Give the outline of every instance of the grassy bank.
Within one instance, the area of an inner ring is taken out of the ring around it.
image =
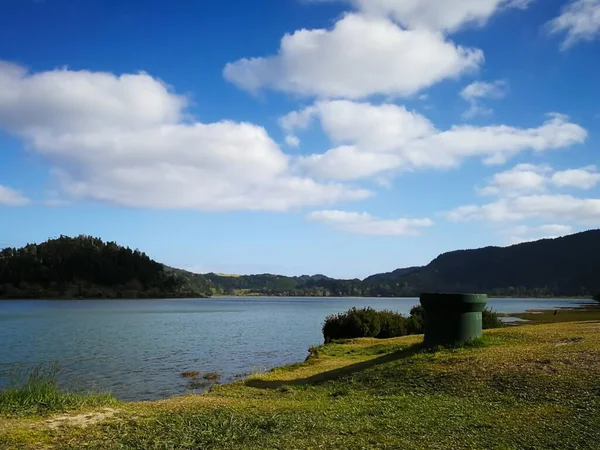
[[[596,305],[592,304],[590,305],[586,305],[579,308],[571,309],[562,309],[548,310],[530,311],[523,313],[513,314],[509,314],[505,316],[515,317],[526,321],[530,324],[539,324],[562,323],[567,322],[588,321],[593,320],[600,321],[600,304]]]
[[[207,394],[146,403],[114,404],[110,408],[88,405],[67,414],[33,417],[0,416],[0,449],[198,449],[212,448],[235,449],[383,448],[396,449],[596,449],[600,440],[600,322],[582,322],[517,327],[487,331],[482,346],[430,353],[419,350],[421,335],[386,340],[362,339],[314,348],[308,361],[229,385],[216,386]]]
[[[10,380],[8,386],[0,392],[0,417],[24,417],[47,416],[59,412],[92,407],[104,406],[117,403],[113,397],[107,394],[91,393],[70,393],[60,389],[56,380],[60,372],[60,367],[53,365],[14,369],[9,375]]]

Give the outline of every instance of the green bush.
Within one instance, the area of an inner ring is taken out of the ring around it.
[[[411,308],[409,319],[408,317],[407,324],[408,334],[423,334],[425,331],[425,312],[423,306],[419,305]]]
[[[389,311],[380,311],[378,315],[380,323],[380,331],[375,337],[384,339],[401,336],[409,334],[407,326],[407,319],[400,314]]]
[[[482,314],[483,325],[483,329],[488,329],[501,328],[505,326],[505,324],[500,318],[496,312],[488,308],[485,308]]]
[[[355,307],[346,312],[335,315],[328,316],[323,327],[323,333],[326,344],[336,339],[347,339],[363,337],[388,338],[408,335],[408,323],[406,318],[400,314],[390,311],[377,311],[371,308],[357,309]]]
[[[367,337],[382,338],[389,338],[415,334],[423,334],[425,330],[425,312],[423,307],[419,305],[412,308],[409,317],[390,311],[377,311],[371,308],[358,309],[354,307],[346,312],[326,317],[322,330],[326,344],[337,339],[347,339]],[[487,308],[482,313],[483,329],[500,328],[504,325],[497,313]]]

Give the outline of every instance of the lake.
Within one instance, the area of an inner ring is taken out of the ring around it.
[[[308,354],[307,348],[323,343],[321,328],[326,315],[345,311],[352,306],[394,310],[407,315],[411,307],[419,303],[418,299],[332,298],[223,298],[210,299],[160,300],[70,300],[32,300],[0,301],[0,388],[7,383],[7,374],[11,367],[47,363],[58,363],[63,370],[61,381],[66,385],[111,392],[118,399],[127,401],[160,399],[188,393],[187,382],[179,376],[184,371],[217,372],[222,375],[221,381],[226,382],[277,366],[303,361]],[[488,305],[498,312],[515,313],[531,309],[545,309],[574,306],[582,302],[574,300],[537,300],[491,299]]]

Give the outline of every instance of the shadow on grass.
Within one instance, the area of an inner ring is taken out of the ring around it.
[[[379,365],[388,363],[403,359],[408,358],[424,350],[423,344],[419,343],[402,350],[398,351],[365,361],[316,374],[309,377],[290,380],[271,380],[251,379],[245,381],[245,386],[262,389],[278,389],[284,386],[310,385],[317,384],[333,380],[375,367]]]

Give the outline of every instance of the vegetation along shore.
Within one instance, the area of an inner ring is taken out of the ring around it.
[[[340,280],[321,275],[306,275],[294,277],[270,274],[250,275],[197,274],[166,266],[151,259],[143,252],[88,236],[70,237],[64,236],[39,244],[29,244],[22,248],[6,248],[0,251],[0,298],[18,299],[53,298],[200,298],[214,295],[275,296],[379,297],[416,297],[422,292],[484,292],[493,297],[528,297],[543,298],[558,297],[589,298],[600,295],[600,263],[596,249],[600,248],[600,230],[592,230],[564,237],[524,243],[504,248],[495,247],[449,252],[439,256],[426,266],[403,268],[387,273],[376,274],[363,279]]]

